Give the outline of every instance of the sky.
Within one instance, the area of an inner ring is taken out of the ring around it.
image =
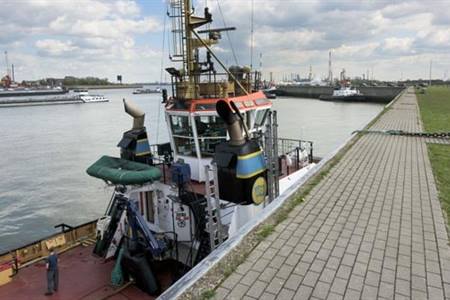
[[[344,67],[348,76],[353,77],[368,73],[376,79],[391,80],[429,78],[430,64],[433,78],[446,80],[450,75],[450,1],[412,1],[286,0],[194,0],[195,12],[202,16],[204,5],[208,6],[213,16],[212,28],[234,26],[238,29],[222,35],[221,43],[214,47],[217,54],[227,65],[238,64],[261,68],[265,78],[271,71],[275,79],[280,80],[294,73],[306,78],[311,66],[315,78],[326,77],[328,73],[328,52],[332,51],[332,70],[335,77]],[[14,64],[16,80],[31,80],[49,77],[63,77],[67,75],[82,77],[93,76],[115,81],[117,74],[122,75],[124,82],[147,82],[168,79],[162,68],[173,65],[169,59],[173,42],[169,37],[171,21],[166,17],[167,0],[116,1],[96,0],[0,0],[0,52],[7,51],[10,64]],[[6,73],[5,59],[3,54],[0,60],[0,75]]]

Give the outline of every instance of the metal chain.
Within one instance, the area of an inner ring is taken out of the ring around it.
[[[411,132],[400,130],[384,130],[386,131],[378,130],[357,130],[352,133],[377,133],[390,135],[407,136],[423,137],[432,138],[450,138],[450,132]]]

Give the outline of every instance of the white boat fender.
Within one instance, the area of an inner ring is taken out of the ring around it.
[[[286,155],[285,158],[286,158],[286,162],[287,166],[292,166],[293,164],[292,157],[291,159],[290,155]]]
[[[97,236],[100,235],[100,238],[103,239],[103,236],[107,229],[110,223],[111,219],[111,217],[109,216],[104,216],[100,218],[99,218],[96,224]]]

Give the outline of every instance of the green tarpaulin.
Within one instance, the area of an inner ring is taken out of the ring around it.
[[[158,168],[141,163],[126,160],[108,156],[103,156],[87,169],[87,173],[91,176],[105,180],[114,184],[132,185],[137,184],[142,184],[158,180],[161,176],[161,172]]]

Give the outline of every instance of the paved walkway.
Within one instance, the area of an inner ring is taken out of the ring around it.
[[[215,299],[370,299],[374,298],[397,299],[450,299],[450,251],[444,217],[440,205],[424,138],[393,136],[378,134],[366,134],[360,138],[331,171],[311,192],[304,203],[293,210],[287,219],[277,226],[274,233],[256,247],[244,263],[217,288]],[[417,100],[412,90],[404,94],[371,128],[375,130],[395,129],[409,131],[422,131],[418,111]]]

